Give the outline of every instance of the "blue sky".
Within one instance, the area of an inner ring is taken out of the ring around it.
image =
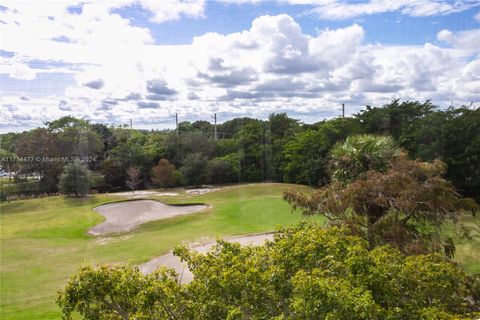
[[[242,4],[211,1],[206,3],[206,19],[186,18],[158,24],[151,22],[148,18],[151,14],[140,6],[136,5],[114,10],[122,16],[131,20],[133,25],[149,28],[157,44],[190,44],[194,36],[200,36],[207,32],[217,32],[223,34],[238,32],[249,28],[252,20],[259,16],[266,15],[276,15],[286,13],[295,19],[301,26],[304,33],[314,36],[319,30],[327,28],[333,29],[346,27],[354,23],[361,24],[366,31],[366,42],[370,43],[395,44],[423,44],[427,42],[437,42],[435,35],[443,29],[447,29],[451,31],[459,31],[478,28],[478,22],[473,18],[479,11],[478,7],[473,7],[464,11],[447,15],[439,15],[423,17],[412,17],[396,11],[357,17],[339,20],[329,20],[319,19],[313,14],[308,13],[309,5],[288,6],[274,1],[266,1],[258,3],[248,3]]]
[[[383,0],[348,1],[340,0],[282,0],[277,1],[133,0],[99,1],[54,0],[48,1],[0,0],[0,55],[1,131],[22,131],[67,114],[107,124],[125,124],[133,117],[138,128],[164,128],[173,126],[173,115],[178,112],[183,120],[209,120],[215,112],[222,121],[237,116],[267,117],[271,112],[285,112],[305,122],[313,122],[339,115],[338,106],[345,102],[348,115],[357,112],[367,104],[381,105],[394,98],[430,100],[441,107],[473,103],[478,106],[480,98],[480,0],[454,0],[391,1]]]

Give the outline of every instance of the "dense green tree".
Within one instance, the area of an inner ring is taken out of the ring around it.
[[[116,188],[121,188],[125,187],[126,175],[126,170],[124,170],[120,162],[112,158],[103,160],[100,166],[100,171],[102,174],[108,190],[113,190]]]
[[[187,186],[200,186],[206,184],[210,182],[209,171],[209,162],[207,158],[201,153],[193,153],[187,155],[184,160],[181,169],[182,174],[184,182]]]
[[[11,152],[15,152],[16,139],[21,135],[21,133],[7,132],[9,133],[0,134],[0,149],[2,149]]]
[[[235,118],[224,122],[218,126],[218,129],[219,137],[224,138],[231,138],[246,125],[250,123],[260,122],[260,120],[246,117],[242,117],[244,118]]]
[[[58,149],[61,157],[73,157],[92,158],[87,164],[90,168],[95,168],[97,163],[96,162],[97,156],[100,160],[104,155],[104,141],[100,135],[95,131],[89,122],[85,120],[68,116],[46,123],[49,133],[55,137]]]
[[[284,173],[284,180],[287,182],[314,185],[325,184],[329,178],[327,168],[329,160],[329,152],[334,144],[350,135],[364,132],[358,119],[348,118],[340,118],[320,123],[317,130],[307,130],[296,135],[293,140],[289,141],[284,148],[285,165],[283,169]]]
[[[116,140],[116,146],[109,151],[108,157],[115,162],[115,167],[119,168],[125,173],[129,167],[134,166],[138,168],[145,179],[145,181],[149,179],[150,172],[152,167],[155,163],[153,161],[152,155],[148,153],[149,149],[147,143],[148,140],[146,132],[138,130],[134,130],[118,128],[115,128],[113,132]]]
[[[114,147],[116,143],[116,141],[115,137],[112,132],[106,125],[102,124],[92,124],[91,127],[93,132],[94,132],[100,137],[103,142],[103,154],[98,156],[102,158],[102,159],[107,155],[108,151]]]
[[[388,245],[370,249],[366,241],[354,235],[348,229],[335,227],[326,229],[314,224],[303,224],[296,227],[286,227],[279,230],[272,241],[263,246],[253,247],[242,247],[238,244],[219,241],[209,254],[192,253],[185,247],[176,248],[173,252],[186,261],[194,276],[193,282],[185,285],[179,285],[178,275],[163,269],[145,277],[135,268],[120,266],[83,267],[72,277],[58,297],[57,302],[61,308],[64,319],[70,319],[76,311],[85,319],[187,319],[191,320],[218,319],[328,319],[349,320],[353,319],[388,320],[418,319],[422,320],[443,319],[447,320],[473,319],[479,310],[478,288],[473,285],[474,280],[458,267],[436,254],[407,256]]]
[[[189,121],[181,121],[183,122],[179,122],[177,127],[176,130],[179,134],[184,134],[186,133],[195,131],[195,129]]]
[[[214,133],[214,127],[210,122],[202,120],[200,120],[192,123],[192,127],[196,130],[201,132],[207,135],[208,136],[213,137]]]
[[[210,157],[213,153],[214,149],[214,140],[202,132],[194,131],[176,135],[174,132],[166,136],[165,143],[165,157],[169,159],[172,163],[178,167],[180,167],[184,159],[190,154],[199,153],[206,157]]]
[[[65,116],[58,119],[54,120],[50,122],[46,122],[45,124],[48,128],[50,130],[55,132],[67,130],[65,129],[69,128],[76,128],[87,127],[89,126],[89,122],[87,120],[76,118],[72,116]]]
[[[63,319],[72,319],[72,313],[77,312],[85,319],[92,320],[109,319],[113,320],[146,319],[187,319],[182,316],[183,305],[177,303],[182,299],[182,289],[178,284],[172,271],[161,269],[148,276],[143,276],[138,269],[133,269],[129,267],[117,267],[101,266],[98,270],[88,266],[83,266],[77,274],[72,277],[64,292],[60,293],[57,302],[62,309]]]
[[[63,169],[64,163],[60,158],[69,156],[63,154],[57,135],[46,129],[42,128],[38,128],[21,134],[16,140],[15,145],[16,154],[20,157],[33,159],[33,161],[23,161],[18,163],[20,171],[19,173],[31,173],[35,172],[39,174],[41,178],[39,185],[39,190],[43,192],[53,192],[57,190],[57,186],[59,181],[59,177]]]
[[[85,165],[78,161],[74,161],[66,165],[63,169],[63,171],[60,177],[58,186],[59,190],[68,195],[83,196],[87,195],[89,193],[92,182],[91,172],[87,168]]]
[[[266,181],[272,179],[272,156],[271,143],[268,126],[264,123],[259,121],[251,121],[246,124],[236,133],[234,137],[236,141],[238,157],[240,162],[239,165],[239,176],[242,181]]]
[[[280,182],[283,181],[283,169],[285,166],[287,161],[284,152],[285,144],[293,139],[296,133],[300,131],[300,125],[298,120],[290,118],[286,113],[274,113],[269,116],[268,122],[272,150],[272,178],[276,181]]]
[[[426,116],[416,123],[415,127],[408,131],[405,131],[400,138],[400,144],[410,152],[415,157],[428,161],[438,158],[442,159],[448,166],[447,178],[453,182],[462,194],[473,196],[480,202],[480,109],[472,109],[465,107],[460,108],[451,108],[444,111],[437,111]]]
[[[223,184],[233,182],[238,179],[238,173],[232,163],[224,159],[220,158],[213,158],[209,163],[209,174],[210,182],[214,184]]]
[[[389,135],[396,139],[400,138],[404,132],[408,132],[413,129],[414,129],[418,121],[427,115],[432,113],[437,108],[428,100],[423,103],[416,101],[405,101],[401,103],[399,99],[395,99],[391,103],[387,104],[382,107],[375,107],[367,106],[366,109],[356,116],[364,126],[367,133],[385,135]]]

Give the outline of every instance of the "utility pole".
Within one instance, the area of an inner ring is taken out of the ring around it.
[[[130,129],[134,128],[133,127],[132,119],[130,119]]]
[[[217,141],[217,115],[215,112],[214,117],[214,140]]]
[[[342,118],[346,117],[345,116],[345,105],[346,104],[342,103]]]
[[[175,116],[176,130],[176,134],[178,137],[178,113],[176,113]]]

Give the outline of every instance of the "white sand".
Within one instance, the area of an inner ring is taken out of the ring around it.
[[[109,233],[129,231],[146,222],[174,217],[175,216],[189,214],[204,210],[209,207],[206,205],[173,206],[164,204],[160,202],[152,200],[137,200],[133,201],[127,201],[107,204],[94,208],[95,211],[104,216],[106,220],[90,229],[88,234],[97,235],[103,235]]]
[[[205,194],[211,192],[220,190],[220,188],[202,188],[198,189],[190,189],[185,192],[189,195],[200,195]]]
[[[134,198],[141,198],[149,196],[178,196],[179,194],[180,193],[172,192],[162,192],[154,191],[142,190],[138,190],[140,191],[130,192],[124,192],[110,193],[109,195],[119,196],[123,197]]]

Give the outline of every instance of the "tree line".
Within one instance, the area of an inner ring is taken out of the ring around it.
[[[217,125],[218,139],[214,139],[214,125],[207,121],[179,122],[177,130],[142,130],[130,129],[125,126],[108,126],[71,117],[65,117],[46,123],[44,127],[20,133],[7,133],[0,136],[2,166],[5,170],[19,172],[13,179],[21,185],[23,177],[36,172],[40,179],[36,187],[26,184],[18,192],[56,192],[62,183],[62,173],[68,178],[67,162],[58,159],[78,159],[85,168],[89,170],[86,174],[93,188],[100,192],[137,188],[185,186],[242,182],[273,181],[325,186],[331,179],[328,170],[331,156],[329,152],[334,145],[350,136],[365,134],[388,135],[413,158],[429,161],[440,159],[447,164],[446,178],[452,181],[461,194],[480,199],[480,109],[468,107],[441,109],[429,102],[394,100],[384,106],[376,107],[367,106],[363,111],[351,117],[327,120],[312,124],[304,124],[284,113],[272,113],[267,120],[247,118],[236,118]],[[39,157],[44,160],[27,162],[11,161],[12,157],[33,157]]]

